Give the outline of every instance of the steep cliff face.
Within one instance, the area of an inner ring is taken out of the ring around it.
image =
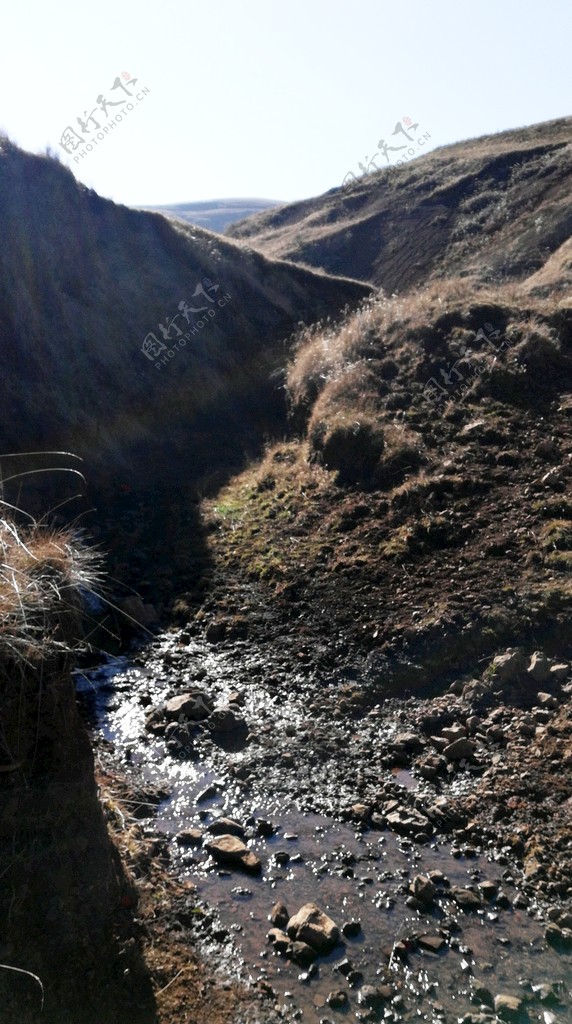
[[[70,666],[80,629],[78,588],[83,570],[69,538],[38,533],[24,536],[2,519],[0,526],[3,563],[0,579],[0,921],[0,1022],[24,1024],[40,1021],[50,1024],[153,1020],[152,997],[138,953],[129,914],[136,898],[106,831],[96,789],[93,758],[87,735],[78,715]]]

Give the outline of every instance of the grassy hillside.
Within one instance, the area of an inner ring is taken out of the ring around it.
[[[349,317],[341,328],[324,323],[302,332],[288,374],[288,390],[297,437],[287,444],[270,447],[266,456],[204,504],[214,565],[258,585],[287,619],[304,617],[304,632],[337,647],[341,640],[381,661],[386,684],[408,685],[455,668],[470,667],[501,644],[552,636],[561,646],[571,642],[572,501],[572,305],[569,297],[532,298],[529,283],[469,291],[466,281],[451,280],[405,297],[377,298]]]
[[[89,479],[119,480],[137,486],[193,475],[258,443],[263,432],[282,429],[284,414],[283,391],[277,374],[287,358],[287,340],[298,321],[309,322],[359,300],[369,291],[360,283],[335,279],[267,258],[200,229],[111,203],[77,183],[70,172],[53,160],[24,153],[5,140],[0,143],[0,229],[3,245],[0,279],[0,349],[4,366],[0,387],[0,450],[17,451],[64,447],[86,458]],[[156,358],[148,358],[141,348],[150,335]]]
[[[568,118],[443,147],[402,166],[380,170],[319,197],[269,211],[229,227],[227,235],[250,242],[267,255],[294,260],[338,274],[349,274],[384,288],[389,293],[407,291],[433,279],[461,276],[477,284],[523,279],[540,270],[550,256],[567,258],[558,252],[572,233],[572,214],[569,201],[570,175],[572,168],[572,119]],[[536,287],[544,289],[549,282],[537,281]]]

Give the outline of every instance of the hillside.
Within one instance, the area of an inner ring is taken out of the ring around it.
[[[363,297],[369,290],[361,284],[333,278],[263,256],[203,230],[113,204],[77,183],[72,174],[54,160],[24,153],[5,140],[0,144],[0,229],[3,245],[0,279],[0,345],[4,367],[0,389],[0,449],[5,452],[65,448],[86,459],[90,480],[139,487],[185,476],[197,476],[257,445],[263,432],[283,429],[284,413],[279,373],[285,362],[285,342],[299,321],[311,322]],[[206,460],[205,430],[209,439]]]
[[[282,205],[279,201],[251,198],[247,199],[223,199],[207,201],[147,206],[138,207],[140,209],[155,212],[187,222],[213,232],[222,233],[233,223],[272,208]]]
[[[462,275],[472,286],[501,281],[520,280],[541,269],[549,256],[556,256],[570,234],[572,221],[569,199],[572,164],[572,119],[567,118],[443,147],[400,167],[393,166],[334,189],[322,196],[262,213],[226,229],[230,237],[245,240],[270,257],[293,260],[337,274],[350,275],[383,288],[388,293],[407,291],[429,281]]]

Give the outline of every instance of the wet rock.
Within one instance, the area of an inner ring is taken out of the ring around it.
[[[545,938],[549,944],[558,949],[568,949],[572,948],[572,930],[559,927],[556,923],[552,922],[546,927],[545,934]]]
[[[256,834],[260,837],[265,838],[269,838],[275,834],[276,830],[275,826],[271,823],[263,819],[259,819],[256,823]]]
[[[481,899],[478,894],[467,888],[456,886],[451,887],[451,895],[459,907],[466,912],[474,911],[481,907]]]
[[[207,718],[211,713],[214,707],[213,703],[209,696],[204,691],[194,690],[176,696],[166,701],[164,708],[165,716],[169,721],[175,721],[179,720],[180,716],[198,721]]]
[[[435,885],[428,876],[418,873],[409,885],[409,890],[412,896],[424,907],[428,907],[432,906],[437,891]]]
[[[433,953],[437,953],[446,946],[446,941],[442,936],[433,934],[426,934],[418,936],[417,940],[419,947]]]
[[[272,943],[275,950],[280,953],[285,953],[290,945],[290,941],[286,933],[277,927],[274,927],[269,930],[267,934],[268,941]]]
[[[230,835],[222,835],[205,843],[205,847],[214,859],[221,863],[234,867],[238,867],[250,873],[260,873],[262,865],[260,860],[238,837]]]
[[[320,910],[316,903],[307,903],[289,920],[287,928],[288,934],[291,938],[299,941],[306,942],[319,953],[328,953],[338,944],[340,936],[339,929],[333,920]]]
[[[196,803],[199,804],[213,799],[221,795],[222,788],[220,784],[216,783],[212,783],[199,793],[196,798]]]
[[[166,727],[165,720],[164,709],[161,707],[155,707],[147,714],[145,721],[145,730],[154,734],[155,735],[163,735]]]
[[[526,673],[537,683],[541,684],[546,682],[550,676],[551,660],[540,652],[535,652],[532,656]]]
[[[210,717],[207,724],[209,729],[214,732],[223,733],[230,733],[238,731],[242,731],[246,732],[248,727],[245,719],[237,715],[235,711],[229,706],[223,706],[216,709]]]
[[[333,970],[340,973],[346,977],[351,974],[354,969],[354,965],[350,959],[346,957],[334,965]]]
[[[455,740],[443,749],[444,756],[450,761],[458,761],[472,758],[474,751],[474,743],[464,736]]]
[[[342,990],[330,992],[326,998],[327,1005],[332,1009],[341,1010],[347,1007],[349,1002],[347,994]]]
[[[398,809],[385,814],[386,823],[392,830],[402,834],[415,834],[420,833],[431,834],[432,830],[431,825],[426,816],[410,808],[398,807]]]
[[[298,966],[307,967],[315,961],[319,954],[317,950],[304,941],[298,940],[290,941],[286,950],[287,957],[295,962]]]
[[[494,998],[494,1011],[501,1020],[510,1022],[517,1020],[523,1008],[524,1004],[523,998],[501,993]]]
[[[199,828],[192,828],[181,831],[175,835],[175,841],[178,845],[185,846],[197,846],[202,844],[203,838],[203,834]]]
[[[351,920],[343,924],[341,930],[344,937],[349,938],[354,938],[358,936],[361,931],[361,925],[360,921],[356,920]]]
[[[478,884],[478,888],[482,895],[486,900],[490,900],[495,898],[498,890],[498,887],[496,883],[488,880],[484,880],[484,881]]]
[[[380,1007],[380,1006],[385,1000],[384,996],[378,987],[370,985],[364,985],[359,992],[357,1001],[359,1006],[366,1007],[374,1010]]]
[[[290,917],[287,907],[284,901],[277,901],[272,908],[270,916],[270,920],[275,927],[281,929],[286,928]]]
[[[242,838],[245,834],[245,829],[241,824],[229,818],[223,817],[215,819],[207,828],[207,831],[214,835],[233,835]]]

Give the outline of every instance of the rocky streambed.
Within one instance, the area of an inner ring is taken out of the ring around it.
[[[443,694],[379,701],[356,662],[334,675],[311,668],[286,642],[278,649],[196,627],[167,632],[138,653],[77,674],[78,689],[102,756],[121,763],[138,788],[137,810],[145,834],[174,875],[195,887],[173,928],[187,928],[217,970],[248,981],[269,995],[268,1014],[315,1023],[347,1018],[360,1020],[533,1021],[552,1024],[572,1018],[572,781],[572,678],[568,661],[521,650],[502,652],[477,678],[455,679]]]

